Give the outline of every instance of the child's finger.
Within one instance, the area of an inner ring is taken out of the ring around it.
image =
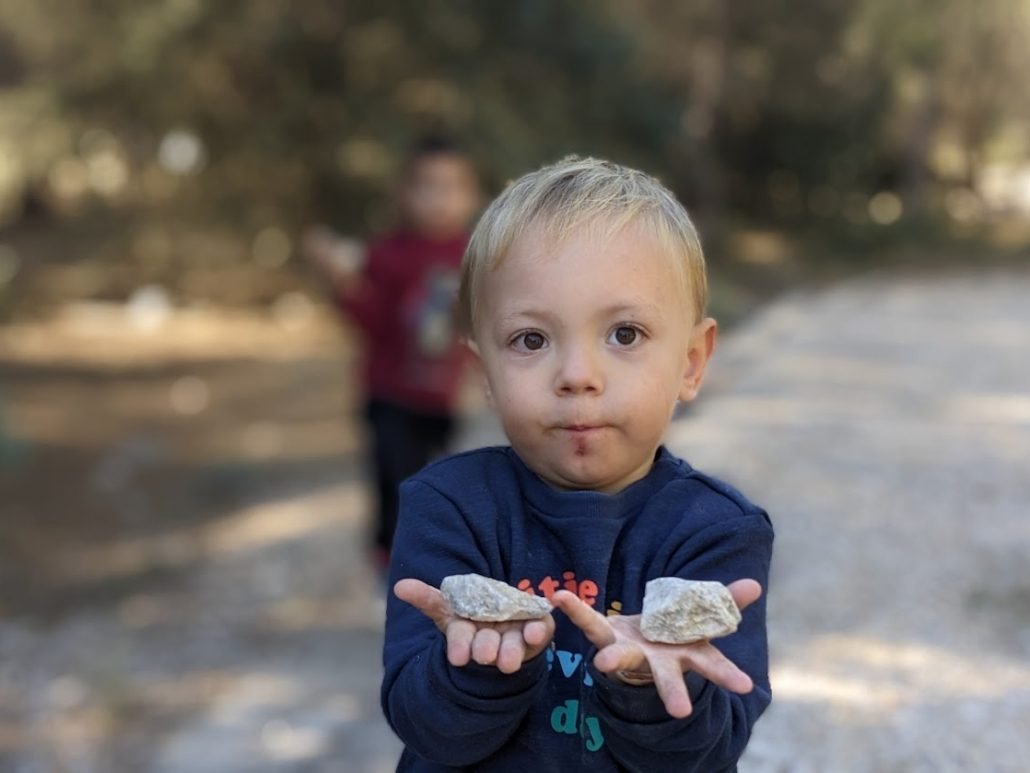
[[[753,683],[749,676],[742,671],[714,646],[709,645],[692,653],[688,659],[690,663],[690,669],[700,674],[710,681],[736,693],[744,694],[750,692],[753,687]]]
[[[610,673],[616,671],[637,671],[647,662],[639,647],[631,643],[617,643],[600,649],[594,659],[594,666],[599,670],[605,673]]]
[[[472,660],[481,665],[491,665],[496,662],[501,641],[501,634],[495,628],[478,628],[472,643]]]
[[[674,657],[655,657],[650,662],[651,671],[655,686],[668,713],[675,718],[684,718],[692,714],[692,706],[686,686],[683,672],[680,665]]]
[[[574,594],[564,589],[555,593],[552,598],[553,605],[562,610],[568,617],[584,634],[589,641],[599,648],[607,647],[616,641],[615,635],[607,619],[582,601]]]
[[[459,668],[467,665],[471,657],[472,643],[476,633],[476,626],[470,621],[458,618],[454,618],[447,626],[445,631],[447,646],[448,663]]]
[[[531,647],[539,647],[547,643],[553,630],[553,619],[549,615],[544,619],[526,621],[522,629],[522,637],[526,643]]]
[[[526,650],[522,630],[515,628],[502,633],[496,662],[499,670],[504,673],[514,673],[520,669],[524,660]]]
[[[421,581],[409,578],[398,581],[394,587],[394,593],[401,600],[413,606],[425,615],[433,620],[436,625],[442,629],[452,615],[450,608],[442,594],[439,590]]]
[[[742,610],[759,599],[762,594],[762,587],[758,582],[752,579],[743,579],[732,582],[727,586],[731,593],[738,608]]]

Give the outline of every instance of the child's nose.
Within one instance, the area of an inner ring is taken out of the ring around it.
[[[586,347],[578,346],[566,347],[562,353],[558,370],[555,381],[555,391],[560,395],[591,393],[600,393],[603,389],[604,383],[603,374],[594,354]]]

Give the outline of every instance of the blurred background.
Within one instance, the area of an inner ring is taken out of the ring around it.
[[[398,749],[376,705],[383,589],[361,542],[370,506],[355,368],[361,340],[327,305],[325,289],[298,257],[298,233],[317,221],[362,238],[393,227],[393,185],[408,145],[426,131],[459,136],[493,195],[511,178],[570,152],[600,155],[654,172],[685,201],[703,231],[725,343],[703,402],[672,430],[675,449],[767,502],[781,533],[771,617],[776,701],[742,770],[1017,770],[1030,755],[1030,586],[1027,455],[1030,451],[1030,84],[1030,4],[1025,0],[772,0],[763,3],[537,0],[487,4],[464,1],[0,0],[0,770],[20,771],[391,771]],[[471,389],[462,444],[497,438]]]

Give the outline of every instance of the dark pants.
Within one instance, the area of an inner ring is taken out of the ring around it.
[[[454,418],[446,414],[425,414],[391,403],[373,399],[368,404],[366,414],[372,430],[372,459],[374,464],[379,500],[378,520],[375,529],[375,546],[389,552],[397,522],[399,499],[398,486],[407,478],[419,471],[431,460],[445,451],[454,427]]]

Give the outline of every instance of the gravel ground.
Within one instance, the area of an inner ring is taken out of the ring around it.
[[[727,340],[710,386],[714,395],[692,419],[676,426],[670,444],[700,467],[725,475],[768,507],[778,531],[769,613],[775,703],[757,727],[742,770],[759,772],[1026,771],[1030,754],[1030,494],[1030,277],[999,274],[994,276],[853,281],[822,292],[784,297]]]
[[[670,433],[670,446],[698,466],[730,480],[770,510],[778,531],[770,610],[775,704],[757,726],[742,772],[1023,771],[1030,756],[1030,482],[1030,276],[1000,275],[927,279],[870,278],[780,299],[725,338],[702,400]],[[189,569],[162,593],[125,594],[116,603],[74,610],[47,622],[14,617],[0,622],[0,769],[14,773],[93,772],[227,773],[272,771],[376,773],[392,769],[398,747],[377,710],[382,586],[361,555],[357,537],[368,499],[364,486],[328,475],[297,490],[263,492],[218,520],[199,524],[189,541],[168,533],[148,537],[145,551],[168,566]],[[496,427],[486,419],[471,423],[464,444],[495,440]]]

